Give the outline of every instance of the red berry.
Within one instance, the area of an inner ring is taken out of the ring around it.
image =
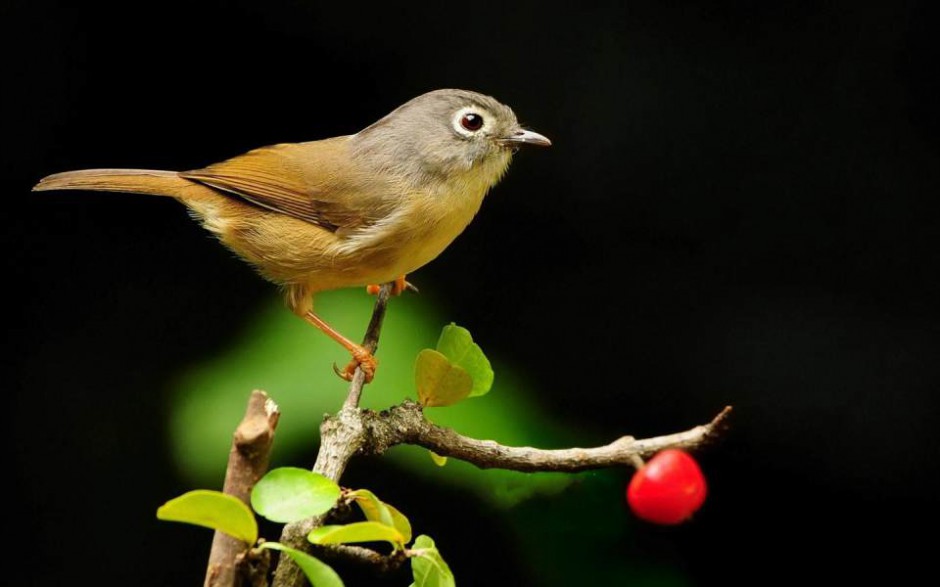
[[[694,458],[687,453],[677,449],[667,449],[658,453],[633,475],[627,490],[627,501],[634,514],[641,519],[658,524],[673,525],[683,522],[701,507],[706,497],[707,489],[706,482],[701,470]]]

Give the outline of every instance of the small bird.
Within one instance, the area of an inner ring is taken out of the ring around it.
[[[353,359],[341,374],[348,381],[359,366],[369,382],[378,364],[370,352],[337,331],[313,311],[313,295],[322,291],[396,281],[398,290],[405,284],[404,277],[437,257],[471,222],[489,189],[502,178],[520,145],[550,146],[550,141],[541,134],[521,128],[513,111],[492,97],[466,90],[440,89],[416,97],[356,134],[308,142],[267,146],[200,169],[182,172],[134,169],[91,169],[53,174],[42,179],[32,190],[89,190],[168,196],[182,202],[208,231],[270,281],[284,288],[288,308],[348,349]]]

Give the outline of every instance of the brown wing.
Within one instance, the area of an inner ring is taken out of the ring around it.
[[[347,153],[347,136],[332,139],[303,143],[275,145],[254,150],[240,156],[201,169],[180,173],[183,177],[235,195],[255,204],[311,223],[333,231],[358,227],[376,222],[391,211],[389,199],[382,187],[371,185],[368,177],[352,163]]]

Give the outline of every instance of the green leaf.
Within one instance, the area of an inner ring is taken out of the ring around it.
[[[455,579],[449,567],[441,556],[432,539],[426,535],[421,535],[416,539],[414,544],[410,550],[413,576],[415,587],[455,587]]]
[[[467,397],[471,393],[473,386],[473,380],[469,373],[461,367],[453,363],[445,356],[439,352],[431,349],[424,349],[418,354],[415,365],[415,379],[419,401],[423,405],[429,407],[439,407],[451,405],[458,402]]]
[[[340,496],[340,488],[335,482],[320,474],[304,469],[292,467],[284,467],[271,470],[252,488],[251,503],[254,510],[264,517],[274,522],[287,523],[319,515],[329,511],[336,503]]]
[[[206,527],[223,532],[250,545],[254,544],[258,537],[258,526],[254,515],[248,506],[236,497],[212,490],[193,490],[169,501],[157,509],[157,518],[161,520],[187,523]]]
[[[428,452],[432,460],[437,466],[442,467],[446,465],[448,459],[446,456],[442,456],[434,452],[429,450]]]
[[[473,340],[470,332],[466,329],[452,323],[443,328],[437,345],[437,350],[455,364],[461,367],[470,374],[473,381],[473,386],[469,396],[473,397],[483,395],[489,392],[494,380],[494,372],[488,359],[479,346]]]
[[[266,548],[283,552],[290,556],[293,560],[303,572],[313,587],[345,587],[338,574],[328,565],[316,558],[308,554],[276,542],[266,542],[261,544],[261,548]]]
[[[385,541],[390,542],[396,549],[404,547],[405,539],[401,532],[395,528],[378,522],[366,521],[343,525],[330,525],[317,528],[310,532],[307,537],[310,542],[316,544],[330,544]]]
[[[412,527],[409,520],[395,507],[389,504],[385,504],[392,516],[394,528],[398,530],[403,537],[402,543],[406,544],[412,540]]]
[[[412,529],[409,520],[395,507],[382,501],[370,491],[365,489],[360,489],[349,493],[362,510],[367,520],[381,523],[395,528],[402,534],[404,543],[410,542],[412,535]]]
[[[349,493],[362,510],[367,520],[381,523],[395,528],[403,535],[403,543],[410,542],[412,535],[412,529],[409,521],[396,507],[381,501],[372,491],[361,489]]]
[[[371,491],[364,489],[352,491],[349,495],[354,498],[357,504],[363,512],[367,520],[377,522],[394,527],[394,521],[389,507],[375,496]]]

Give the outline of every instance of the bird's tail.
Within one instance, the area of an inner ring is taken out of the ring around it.
[[[62,190],[83,190],[117,192],[179,197],[192,188],[194,183],[181,177],[177,172],[153,170],[129,169],[89,169],[54,174],[41,179],[39,183],[33,187],[33,191]]]

